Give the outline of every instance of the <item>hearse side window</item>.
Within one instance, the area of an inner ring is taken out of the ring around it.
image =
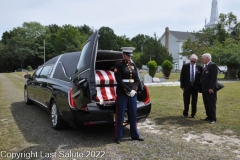
[[[37,69],[33,74],[32,78],[34,79],[35,78],[39,78],[39,74],[41,71],[43,67],[41,67]]]
[[[39,78],[47,78],[48,77],[50,72],[52,68],[52,66],[45,66],[42,70],[39,76]]]
[[[86,58],[87,54],[86,56],[87,52],[87,51],[89,47],[89,41],[83,48],[81,53],[80,56],[76,71],[74,72],[76,73],[82,68],[85,66]]]

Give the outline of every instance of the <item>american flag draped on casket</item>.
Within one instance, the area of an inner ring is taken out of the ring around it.
[[[115,79],[114,72],[107,70],[96,70],[95,75],[96,82],[97,88],[96,86],[97,92],[96,100],[100,103],[98,104],[105,104],[105,102],[110,101],[115,101],[116,99],[116,85],[117,83]]]

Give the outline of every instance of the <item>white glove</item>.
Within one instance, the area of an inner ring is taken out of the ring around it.
[[[132,97],[134,97],[136,93],[136,91],[135,90],[131,90],[130,95]]]

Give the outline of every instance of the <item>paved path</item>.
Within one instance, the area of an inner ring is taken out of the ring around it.
[[[180,81],[173,81],[171,82],[167,82],[153,83],[143,83],[147,86],[180,86]],[[240,83],[240,81],[238,80],[222,80],[218,82],[223,83],[236,83],[234,82],[239,83]]]

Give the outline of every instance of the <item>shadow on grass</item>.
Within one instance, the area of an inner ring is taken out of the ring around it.
[[[160,117],[154,118],[154,119],[156,123],[156,124],[173,125],[177,125],[185,127],[190,127],[194,125],[194,126],[199,125],[201,125],[207,123],[200,120],[200,119],[196,117],[197,118],[193,118],[189,117],[186,118],[182,116],[166,116],[164,117]]]
[[[42,152],[51,153],[56,152],[56,150],[68,150],[80,148],[84,150],[84,149],[89,151],[89,147],[93,149],[98,147],[98,149],[107,144],[115,143],[114,140],[114,125],[89,126],[83,127],[76,129],[70,127],[64,130],[59,130],[57,131],[52,128],[50,114],[44,110],[35,105],[27,105],[23,102],[17,102],[11,104],[11,111],[15,121],[20,131],[24,137],[27,143],[31,143],[31,146],[23,149],[20,153],[25,152],[38,152],[38,153]],[[123,138],[126,139],[129,135],[129,129],[124,126],[124,131]]]

